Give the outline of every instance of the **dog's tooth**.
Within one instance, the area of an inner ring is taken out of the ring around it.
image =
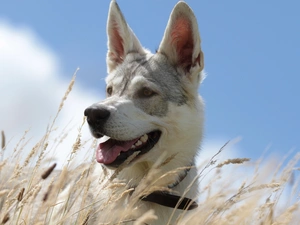
[[[136,146],[134,145],[132,145],[130,149],[135,149]]]
[[[104,136],[99,139],[99,143],[103,143],[109,140],[111,138],[107,136]]]
[[[140,139],[144,144],[148,139],[148,135],[146,134],[144,134]]]
[[[139,146],[142,145],[142,141],[138,140],[135,144],[135,146]]]

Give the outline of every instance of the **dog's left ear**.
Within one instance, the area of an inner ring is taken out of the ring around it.
[[[198,26],[195,15],[189,6],[185,2],[181,1],[176,4],[170,16],[164,35],[163,39],[159,47],[158,52],[166,55],[168,59],[174,66],[183,71],[186,75],[191,76],[190,79],[195,79],[192,77],[197,76],[203,69],[204,65],[204,61],[203,54],[201,50],[200,41],[201,43],[200,36],[198,29]]]

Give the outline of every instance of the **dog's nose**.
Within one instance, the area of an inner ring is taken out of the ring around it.
[[[87,122],[91,125],[96,124],[100,124],[104,122],[110,115],[110,111],[104,107],[102,106],[97,105],[93,105],[84,110],[84,114],[87,118]]]

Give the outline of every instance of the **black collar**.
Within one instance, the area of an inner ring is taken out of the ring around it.
[[[141,197],[141,200],[155,203],[163,206],[184,210],[190,210],[194,209],[198,207],[198,204],[190,198],[179,196],[169,193],[165,191],[155,191],[146,196]],[[183,171],[185,172],[180,175],[178,180],[174,183],[168,186],[168,188],[173,188],[179,184],[187,175],[190,169],[190,167],[186,169]]]
[[[165,192],[161,191],[155,191],[146,196],[142,197],[141,200],[151,202],[156,203],[160,205],[168,207],[173,208],[184,210],[190,210],[194,209],[198,207],[198,205],[196,202],[189,198],[175,195]]]

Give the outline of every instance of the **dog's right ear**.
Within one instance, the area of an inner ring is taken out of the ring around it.
[[[110,7],[108,15],[107,28],[108,42],[107,65],[108,74],[115,69],[117,65],[121,64],[128,53],[133,52],[141,53],[145,53],[140,43],[135,35],[131,29],[128,25],[116,1],[112,0],[110,4]]]

